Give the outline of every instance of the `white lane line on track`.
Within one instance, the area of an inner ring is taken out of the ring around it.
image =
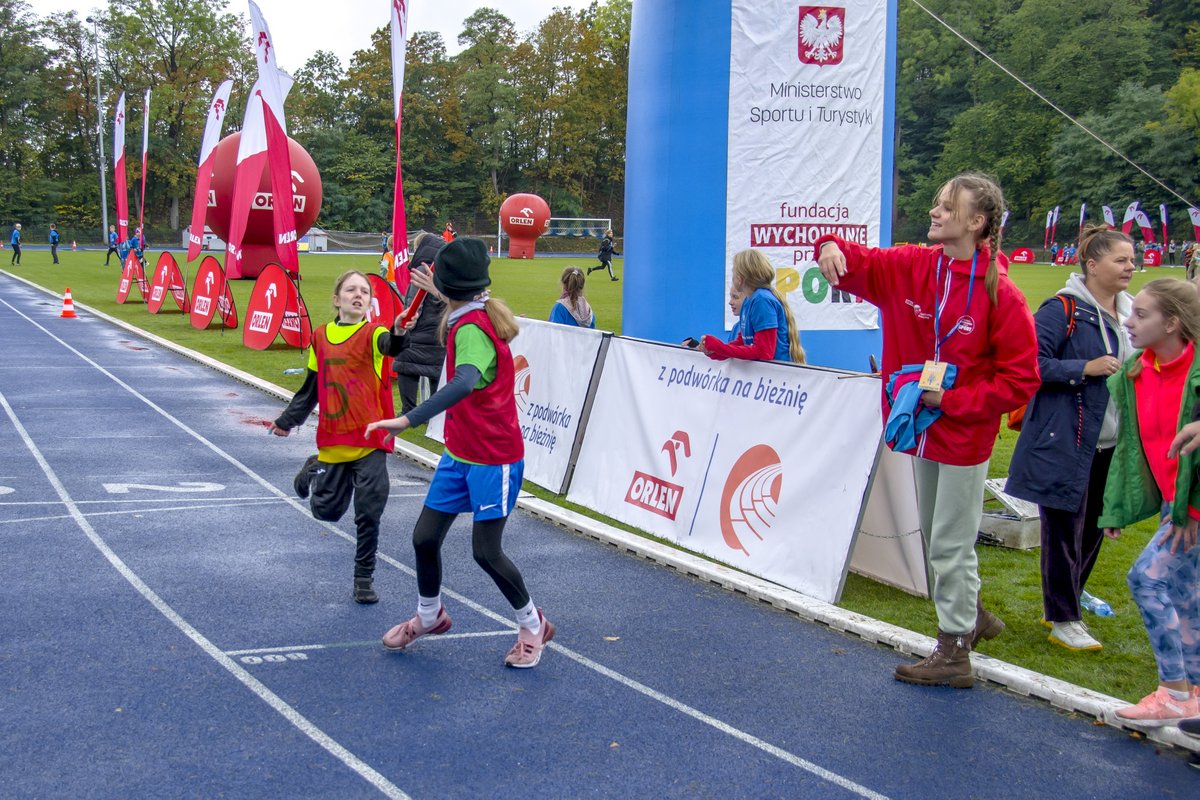
[[[552,642],[549,648],[566,656],[577,663],[623,685],[639,694],[663,704],[716,730],[857,795],[872,800],[889,800],[886,796],[754,736],[602,665],[562,645]],[[286,495],[260,475],[97,363],[1,298],[1,302],[52,339],[90,365],[269,491],[282,497],[307,516],[309,511],[301,503]],[[517,627],[515,622],[444,586],[443,594],[514,631]],[[378,559],[415,578],[415,570],[380,552]],[[355,545],[356,537],[329,523],[319,523],[321,527]],[[231,665],[243,672],[241,668],[229,661]]]
[[[264,497],[260,495],[247,497],[188,497],[189,501],[208,504],[191,506],[189,508],[201,508],[226,505],[233,501],[253,501],[277,503],[291,499],[285,496]],[[89,505],[134,504],[179,502],[182,498],[111,499],[89,500],[75,500],[74,504],[78,506]],[[53,505],[64,505],[62,500],[0,502],[0,508],[11,506]],[[393,493],[389,493],[389,497],[425,497],[427,492],[407,493]],[[129,513],[128,511],[108,513]]]
[[[140,516],[182,511],[239,508],[278,504],[279,498],[268,498],[254,501],[222,504],[221,506],[201,505],[152,508],[126,508],[120,510],[84,513],[83,516],[89,518],[109,516],[132,515]],[[68,519],[74,519],[73,514],[69,514],[11,519],[0,519],[0,525],[22,523],[27,523]]]
[[[367,641],[348,642],[260,648],[224,651],[227,656],[234,656],[266,654],[362,647],[368,646],[375,647],[381,646],[380,640],[375,639]],[[506,629],[495,631],[470,632],[454,634],[445,634],[429,637],[425,637],[424,641],[442,641],[447,640],[507,636],[513,636],[513,629]]]

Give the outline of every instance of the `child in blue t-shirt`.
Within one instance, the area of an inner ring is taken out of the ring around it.
[[[742,294],[739,322],[734,340],[728,344],[711,335],[702,336],[699,350],[717,361],[732,358],[767,361],[772,360],[805,363],[805,354],[800,342],[794,318],[784,299],[773,286],[776,271],[764,253],[754,249],[746,249],[734,255],[732,287]]]
[[[22,227],[20,223],[16,223],[11,234],[10,242],[13,252],[9,263],[14,266],[19,266],[21,257],[21,231]]]
[[[56,228],[56,224],[51,224],[49,230],[48,239],[50,246],[53,259],[53,264],[60,264],[57,254],[57,248],[60,240],[60,236]]]

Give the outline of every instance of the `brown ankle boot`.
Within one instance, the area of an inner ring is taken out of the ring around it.
[[[900,664],[895,670],[895,678],[900,681],[923,685],[948,685],[955,688],[970,688],[973,684],[973,675],[970,660],[970,634],[959,635],[949,634],[939,630],[935,649],[927,658],[915,664]]]
[[[977,620],[971,638],[971,650],[976,649],[978,644],[981,640],[991,640],[1000,635],[1006,628],[1005,623],[994,613],[984,608],[981,599],[977,599]]]

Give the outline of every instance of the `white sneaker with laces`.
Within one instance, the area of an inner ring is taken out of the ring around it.
[[[1102,649],[1102,644],[1091,635],[1086,625],[1081,621],[1053,622],[1051,632],[1048,637],[1048,641],[1073,651],[1097,651]]]

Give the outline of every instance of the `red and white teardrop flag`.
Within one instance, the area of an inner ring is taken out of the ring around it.
[[[1127,206],[1121,228],[1122,232],[1128,235],[1131,233],[1132,229],[1138,209],[1138,201],[1135,201]]]
[[[145,240],[144,229],[144,210],[148,160],[148,141],[151,91],[148,87],[145,92],[144,97],[142,167],[139,209],[139,221],[138,232],[140,236],[139,247],[144,247]]]
[[[220,136],[233,81],[227,80],[220,84],[211,101],[198,163],[197,180],[194,196],[187,257],[188,262],[195,259],[201,254],[207,213],[209,191],[211,184],[214,155]]]
[[[1061,206],[1056,206],[1053,210],[1053,215],[1050,238],[1052,242],[1057,240],[1057,226],[1059,219]]]
[[[1079,221],[1079,232],[1077,237],[1077,241],[1082,238],[1082,233],[1086,216],[1086,203],[1081,203]]]
[[[1193,207],[1189,207],[1188,212],[1193,227],[1194,239],[1200,242],[1200,209]]]
[[[1160,204],[1160,217],[1162,228],[1162,241],[1165,245],[1169,241],[1168,236],[1168,212],[1166,204]]]
[[[114,196],[116,208],[119,241],[124,241],[128,239],[128,226],[129,220],[125,155],[125,95],[122,91],[115,110],[113,151],[114,157]]]
[[[1146,213],[1139,208],[1135,212],[1135,219],[1141,230],[1145,242],[1150,243],[1155,243],[1155,236],[1151,221]]]
[[[227,278],[242,277],[242,243],[249,213],[265,163],[269,166],[271,176],[274,243],[281,265],[292,275],[298,274],[297,235],[293,203],[290,160],[283,108],[281,76],[276,65],[274,41],[256,4],[250,1],[252,36],[259,75],[248,101],[239,145],[226,264]]]
[[[1044,248],[1048,248],[1050,243],[1050,234],[1053,217],[1053,209],[1047,212],[1045,227],[1044,242]]]
[[[410,280],[406,212],[404,200],[401,160],[401,146],[403,87],[405,69],[408,11],[407,0],[389,0],[391,8],[391,48],[393,83],[396,154],[393,218],[392,224],[394,269],[396,286],[402,295],[406,293]]]
[[[1110,230],[1116,228],[1114,213],[1111,207],[1107,205],[1102,206],[1103,217],[1106,224]]]

